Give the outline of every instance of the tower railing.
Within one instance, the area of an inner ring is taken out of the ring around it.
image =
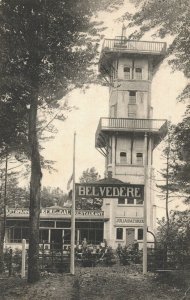
[[[166,43],[162,42],[141,41],[129,40],[128,40],[124,37],[120,36],[122,37],[117,37],[114,39],[105,39],[103,44],[102,49],[104,51],[118,51],[120,50],[128,52],[137,52],[154,53],[161,54],[166,52]]]
[[[165,124],[167,123],[165,119],[143,119],[125,118],[100,118],[100,122],[98,128],[102,130],[120,129],[139,130],[155,131],[159,131],[163,125],[167,125]]]

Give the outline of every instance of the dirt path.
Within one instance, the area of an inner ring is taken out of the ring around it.
[[[116,266],[112,267],[79,268],[77,268],[75,277],[68,274],[49,274],[41,278],[40,282],[33,285],[27,284],[26,280],[23,280],[19,278],[0,279],[0,300],[51,300],[169,300],[181,300],[184,295],[185,289],[183,288],[177,288],[174,286],[161,283],[156,280],[153,274],[143,276],[135,266],[131,268],[122,266]],[[185,300],[190,300],[190,297],[186,296]]]

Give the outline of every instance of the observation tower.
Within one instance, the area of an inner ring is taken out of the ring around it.
[[[160,119],[153,119],[153,109],[151,105],[151,85],[153,77],[166,54],[166,44],[162,42],[128,40],[125,36],[118,36],[114,39],[105,39],[103,45],[99,62],[99,70],[102,75],[109,83],[109,116],[100,118],[95,138],[95,145],[98,151],[102,153],[105,157],[105,171],[114,178],[126,183],[133,185],[144,185],[144,197],[146,197],[146,212],[144,206],[144,199],[127,198],[109,199],[105,199],[104,207],[104,211],[109,221],[105,222],[104,229],[104,236],[108,243],[114,247],[119,243],[124,245],[129,244],[135,239],[142,243],[143,237],[143,231],[145,212],[147,215],[147,226],[149,231],[154,231],[155,225],[155,209],[153,193],[153,151],[167,133],[167,121]],[[147,238],[152,241],[151,235]]]

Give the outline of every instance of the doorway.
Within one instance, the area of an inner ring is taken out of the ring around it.
[[[51,232],[51,247],[53,247],[53,248],[58,250],[62,249],[62,242],[63,244],[62,237],[62,229],[52,229]]]
[[[133,228],[127,228],[126,231],[126,245],[127,247],[132,244],[133,244],[133,243],[135,239],[135,229]]]

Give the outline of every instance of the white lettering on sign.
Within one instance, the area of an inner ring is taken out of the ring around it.
[[[46,208],[42,208],[41,211],[40,215],[42,216],[47,215],[56,216],[54,215],[59,215],[70,216],[71,214],[71,210],[62,208],[64,209]],[[98,210],[76,210],[75,212],[76,216],[86,216],[103,217],[104,215],[104,211]],[[9,216],[13,216],[27,214],[29,215],[29,210],[27,209],[7,209],[7,213]]]
[[[85,195],[85,187],[81,186],[79,186],[79,195],[81,196]]]
[[[115,187],[113,187],[113,196],[117,197],[121,196],[119,194],[119,188]]]
[[[116,222],[117,226],[119,224],[124,224],[122,225],[129,224],[143,224],[144,222],[143,218],[137,218],[121,217],[116,217]]]
[[[137,187],[134,189],[135,193],[135,198],[141,197],[141,192],[140,188]]]
[[[140,186],[126,184],[120,185],[108,185],[88,184],[76,184],[76,197],[82,197],[89,198],[87,197],[106,198],[116,198],[120,197],[133,198],[139,198],[143,199],[143,196],[144,188],[142,185]]]

